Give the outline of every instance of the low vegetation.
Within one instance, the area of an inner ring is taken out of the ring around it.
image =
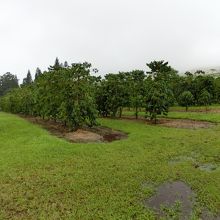
[[[220,173],[219,169],[209,172],[203,171],[197,168],[197,164],[201,165],[209,163],[219,167],[219,137],[220,127],[216,126],[210,129],[187,130],[147,125],[143,123],[122,120],[106,119],[99,119],[99,124],[129,133],[128,139],[110,143],[72,144],[62,139],[49,135],[47,131],[16,116],[0,112],[0,128],[1,156],[0,165],[1,169],[0,180],[1,185],[0,192],[1,206],[0,215],[2,219],[135,219],[156,219],[155,214],[151,208],[146,208],[143,202],[152,196],[158,186],[168,181],[181,180],[191,187],[196,195],[196,203],[193,209],[193,219],[198,219],[204,208],[217,215],[220,205]],[[194,160],[182,160],[176,164],[171,162],[176,158],[185,158],[186,156]],[[208,117],[210,113],[204,115]]]

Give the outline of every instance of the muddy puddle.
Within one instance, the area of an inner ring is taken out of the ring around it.
[[[220,166],[215,163],[202,163],[198,161],[198,155],[192,153],[191,156],[181,156],[175,157],[172,159],[168,161],[168,164],[172,166],[172,165],[174,166],[183,163],[187,162],[191,163],[192,166],[196,169],[198,169],[205,172],[210,172],[215,171],[219,169],[220,169]]]
[[[181,181],[176,181],[172,182],[167,182],[159,186],[153,196],[143,201],[146,208],[150,208],[156,213],[157,219],[176,220],[189,220],[193,216],[198,218],[195,219],[206,220],[220,220],[220,214],[214,214],[210,212],[207,208],[203,208],[196,214],[194,209],[196,206],[196,195],[190,187],[185,183]],[[154,187],[152,184],[146,183],[142,186],[148,188],[152,191]]]
[[[153,209],[156,213],[159,219],[163,217],[169,219],[173,218],[178,219],[185,220],[189,219],[191,214],[192,214],[193,205],[194,199],[195,201],[195,196],[193,192],[190,187],[183,182],[179,181],[174,181],[176,182],[171,182],[165,183],[160,186],[159,187],[155,195],[153,196],[149,199],[144,201],[144,205]]]

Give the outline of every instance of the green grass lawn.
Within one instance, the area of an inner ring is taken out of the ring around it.
[[[129,139],[109,143],[74,144],[50,135],[47,131],[16,116],[0,112],[0,202],[1,206],[0,213],[0,219],[97,219],[156,219],[153,211],[143,206],[143,199],[149,198],[154,193],[157,186],[169,180],[180,180],[190,185],[197,195],[197,203],[194,209],[194,220],[200,210],[204,207],[216,214],[220,209],[220,168],[209,173],[195,168],[192,161],[188,160],[175,164],[169,163],[173,158],[184,156],[195,157],[198,164],[209,163],[220,165],[220,125],[207,129],[192,130],[169,128],[148,125],[131,121],[121,120],[99,119],[102,125],[122,130],[129,133]]]

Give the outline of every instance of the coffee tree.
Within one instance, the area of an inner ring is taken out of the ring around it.
[[[188,107],[192,105],[194,101],[194,98],[191,92],[189,91],[185,91],[180,95],[179,99],[179,103],[180,105],[185,107],[186,109],[186,111],[188,111]]]

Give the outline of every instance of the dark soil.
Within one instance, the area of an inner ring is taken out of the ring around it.
[[[178,219],[190,219],[190,216],[192,212],[193,205],[194,199],[195,201],[195,196],[191,188],[184,183],[180,181],[175,182],[162,184],[158,189],[156,194],[152,197],[144,202],[145,206],[149,207],[153,209],[154,209],[158,216],[159,217],[170,217],[162,207],[164,207],[172,209],[178,201],[180,203],[179,212],[180,210]]]
[[[63,138],[73,143],[79,143],[100,142],[111,142],[113,141],[127,138],[128,136],[127,134],[121,131],[111,129],[111,128],[100,126],[96,126],[91,128],[89,127],[84,127],[73,132],[70,132],[69,129],[62,124],[61,123],[50,120],[44,120],[38,117],[25,116],[21,115],[19,115],[23,118],[35,124],[39,125],[50,132],[52,134],[60,138]]]

